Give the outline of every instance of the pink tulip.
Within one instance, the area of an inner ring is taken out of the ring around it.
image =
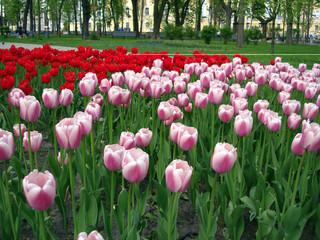
[[[39,101],[33,96],[26,96],[22,98],[20,98],[20,117],[24,120],[30,122],[35,122],[39,117],[41,113],[41,107]]]
[[[13,130],[15,137],[20,137],[19,124],[15,124],[13,127]],[[26,131],[26,126],[23,124],[21,124],[21,131],[22,137]]]
[[[241,58],[237,57],[235,57],[234,59],[233,57],[232,64],[233,68],[235,68],[237,66],[242,64],[242,62]]]
[[[236,78],[236,81],[240,83],[244,83],[242,82],[244,81],[246,76],[245,71],[244,69],[237,69],[235,74]]]
[[[208,103],[209,97],[208,99],[208,94],[200,92],[198,92],[195,97],[195,106],[200,108],[202,109],[206,107]]]
[[[301,116],[296,114],[297,113],[294,113],[292,114],[288,117],[287,124],[289,128],[293,130],[297,130],[299,128],[301,121]]]
[[[176,101],[178,101],[178,105],[181,107],[187,107],[189,104],[189,98],[187,94],[183,93],[182,94],[178,94],[178,98],[177,96],[178,100]]]
[[[318,97],[316,101],[317,106],[320,107],[320,95],[318,95]]]
[[[281,57],[276,57],[275,59],[275,63],[277,63],[282,61]]]
[[[307,67],[307,65],[303,63],[300,63],[298,68],[299,72],[303,72],[306,71]]]
[[[168,79],[163,79],[165,80],[161,80],[161,85],[164,90],[165,95],[166,94],[170,94],[172,92],[172,88],[173,86],[172,81]]]
[[[142,86],[142,80],[140,78],[133,76],[131,76],[128,80],[128,87],[131,91],[136,92],[138,92]]]
[[[232,84],[229,88],[231,94],[232,92],[234,94],[236,90],[237,89],[241,88],[241,85],[237,83],[234,83],[236,84]]]
[[[49,88],[51,89],[43,89],[42,98],[45,106],[50,109],[55,108],[59,106],[59,95],[57,90],[53,89]]]
[[[83,78],[79,83],[79,89],[82,95],[86,97],[91,96],[93,96],[95,92],[96,83],[93,79],[87,78]]]
[[[30,132],[31,150],[32,152],[36,152],[40,150],[42,143],[42,134],[37,131],[32,131]],[[26,151],[29,151],[29,145],[28,136],[28,132],[25,132],[24,135],[23,140],[23,144]]]
[[[318,113],[319,109],[319,108],[316,104],[312,103],[305,103],[304,106],[302,114],[303,118],[308,119],[311,121],[314,120]]]
[[[251,67],[248,66],[243,69],[245,69],[246,77],[251,78],[254,74],[254,73]]]
[[[9,102],[12,106],[19,107],[20,105],[20,98],[26,97],[25,96],[25,95],[23,91],[21,89],[17,88],[13,88],[9,94],[8,98]]]
[[[152,131],[146,128],[142,128],[135,134],[135,138],[136,144],[140,147],[146,147],[150,144],[152,137]]]
[[[283,82],[287,82],[289,77],[289,76],[288,72],[280,72],[279,76],[280,78]]]
[[[230,75],[232,71],[232,63],[225,63],[221,65],[221,67],[225,73],[225,75]],[[220,80],[219,77],[217,77],[220,81],[224,81],[226,79]]]
[[[142,71],[141,69],[141,73],[144,73],[146,77],[147,77],[151,76],[149,75],[150,69],[149,67],[143,66]]]
[[[109,91],[108,94],[108,98],[109,102],[113,105],[118,105],[122,104],[122,91],[120,87],[116,86],[112,86]]]
[[[188,94],[191,99],[195,99],[196,94],[199,92],[201,92],[201,85],[196,82],[192,82],[194,83],[189,83],[188,86]]]
[[[279,93],[278,98],[278,102],[279,104],[283,104],[283,102],[290,99],[291,95],[289,92],[286,92],[282,91],[280,92]]]
[[[96,74],[92,72],[88,72],[86,73],[84,78],[81,79],[84,80],[82,79],[89,80],[90,80],[94,82],[94,88],[96,88],[98,84],[98,79]]]
[[[247,96],[247,90],[243,88],[239,88],[234,91],[235,97],[236,98],[246,98]]]
[[[277,77],[272,79],[271,79],[269,83],[269,86],[273,89],[277,91],[281,91],[283,87],[284,82],[279,78]]]
[[[232,118],[234,114],[234,108],[230,105],[221,105],[218,110],[218,115],[219,117],[222,122],[229,122]]]
[[[171,116],[172,120],[172,121],[179,120],[183,118],[183,113],[179,107],[174,106],[173,111],[172,118]]]
[[[154,67],[161,68],[162,70],[163,66],[163,61],[160,59],[156,59],[153,61],[153,65],[152,66]]]
[[[174,91],[178,94],[182,93],[184,92],[186,87],[186,83],[183,81],[175,81],[174,84]]]
[[[293,89],[293,86],[290,84],[284,83],[282,87],[282,91],[286,92],[291,93]]]
[[[178,102],[176,98],[175,97],[171,97],[173,98],[170,98],[167,102],[171,104],[173,106],[178,106]]]
[[[40,172],[36,169],[24,178],[22,183],[23,185],[24,194],[30,206],[35,209],[42,211],[47,210],[53,203],[55,198],[56,192],[56,184],[55,180],[53,176],[49,171],[45,171],[44,173]]]
[[[7,160],[11,158],[14,154],[15,150],[14,140],[13,138],[13,134],[10,132],[3,130],[0,127],[0,161]]]
[[[202,68],[200,67],[202,66],[196,66],[195,69],[194,73],[198,76],[200,76],[203,72]]]
[[[154,82],[150,83],[150,96],[154,98],[159,98],[164,92],[164,91],[163,87],[162,87],[160,82]]]
[[[285,100],[282,105],[283,111],[287,116],[291,115],[292,113],[296,113],[300,110],[301,104],[299,101],[295,100]]]
[[[69,89],[63,89],[60,94],[59,99],[59,103],[64,106],[65,106],[65,107],[70,105],[73,99],[73,92]]]
[[[239,114],[239,111],[242,110],[242,111],[246,109],[248,105],[247,99],[243,98],[236,98],[232,101],[232,105],[234,109],[234,113],[237,114]]]
[[[124,76],[121,74],[123,73],[117,72],[111,75],[112,81],[113,84],[117,86],[122,86],[124,82]]]
[[[124,178],[130,182],[134,183],[139,182],[145,178],[147,174],[149,165],[149,155],[140,149],[139,149],[134,148],[129,150],[125,151],[124,156],[122,162],[122,170]]]
[[[320,147],[320,125],[317,123],[310,123],[309,120],[304,120],[303,123],[302,131],[302,135],[300,143],[300,146],[304,149],[308,150],[310,152],[316,152]]]
[[[215,87],[217,88],[210,88],[208,95],[209,99],[209,102],[212,104],[221,104],[221,103],[223,99],[224,92],[222,88],[221,88]]]
[[[77,112],[74,116],[74,117],[78,122],[81,128],[81,131],[82,135],[86,135],[90,134],[93,128],[93,124],[92,115],[91,115],[86,112]]]
[[[123,146],[126,150],[130,149],[135,148],[136,145],[135,138],[134,134],[130,132],[122,132],[120,136],[119,143],[119,145]]]
[[[106,145],[104,149],[104,163],[107,169],[108,169],[111,171],[115,171],[119,169],[121,169],[121,164],[125,150],[126,149],[122,146],[118,144],[114,144],[112,145]]]
[[[302,156],[303,155],[305,151],[300,145],[300,143],[302,135],[301,133],[298,133],[293,140],[291,147],[292,152],[296,155]]]
[[[180,75],[179,74],[177,71],[170,71],[169,76],[170,80],[173,80]],[[190,76],[189,73],[188,75]]]
[[[247,95],[250,96],[256,96],[257,91],[258,87],[258,86],[259,85],[254,82],[248,82],[245,87],[245,88],[247,91]]]
[[[305,92],[307,85],[307,83],[301,80],[298,80],[297,83],[297,90],[301,92]]]
[[[259,99],[255,104],[254,102],[253,109],[256,114],[258,114],[261,109],[267,109],[269,105],[269,102],[266,100],[261,100]]]
[[[189,165],[187,161],[182,161],[184,160],[176,159],[178,160],[173,160],[167,167],[165,171],[166,181],[167,188],[172,192],[185,192],[187,189],[190,183],[191,177],[193,172],[193,168]]]
[[[74,118],[65,118],[60,121],[55,127],[58,142],[61,147],[67,149],[74,149],[80,146],[81,142],[81,137],[82,135],[80,123],[78,123],[78,120]]]
[[[306,86],[305,93],[305,98],[309,99],[313,99],[317,93],[318,91],[318,89],[314,86],[308,86],[307,88]]]
[[[206,72],[202,74],[201,73],[200,78],[201,86],[204,88],[209,88],[210,84],[210,83],[213,79],[213,74],[208,72]]]
[[[101,92],[106,93],[108,93],[111,87],[111,84],[109,80],[105,78],[106,79],[103,79],[101,80],[99,88]]]
[[[185,64],[184,67],[184,72],[190,74],[188,75],[192,75],[194,71],[194,69],[192,65],[190,64]]]
[[[229,171],[231,169],[235,162],[237,158],[237,149],[232,146],[231,144],[225,143],[217,143],[214,149],[214,152],[211,158],[211,166],[215,172],[220,173],[225,173]]]
[[[126,70],[124,73],[124,79],[125,83],[127,83],[129,78],[132,76],[134,76],[136,73],[132,70]],[[112,82],[114,81],[112,80],[111,80]],[[122,82],[121,86],[123,84]],[[115,77],[116,79],[116,76]]]
[[[188,103],[190,104],[189,105],[183,109],[187,112],[191,112],[192,110],[192,103]]]
[[[98,93],[99,94],[97,94],[92,97],[92,101],[101,106],[102,106],[102,105],[104,101],[104,99],[102,95]]]
[[[280,117],[277,115],[279,114],[271,110],[267,109],[261,109],[258,113],[258,118],[261,123],[265,125],[267,124],[268,117],[271,116],[276,117]]]
[[[252,111],[246,110],[244,111],[240,111],[240,114],[236,116],[234,123],[234,128],[235,132],[238,136],[243,137],[247,136],[251,133],[253,125]]]
[[[198,137],[198,132],[196,128],[182,125],[178,133],[177,143],[179,147],[183,149],[184,151],[188,151],[192,149],[195,145],[197,141]]]
[[[61,167],[62,165],[61,153],[59,151],[58,156],[57,158],[60,165]],[[67,154],[65,155],[64,166],[68,164],[67,163],[69,162],[69,155]]]
[[[101,117],[101,109],[100,105],[94,102],[90,102],[87,106],[85,110],[85,112],[86,112],[92,116],[92,120],[95,121],[99,120]]]
[[[266,125],[269,130],[275,132],[279,131],[281,127],[281,117],[277,116],[269,115],[267,118],[267,120]]]
[[[82,232],[78,234],[78,236],[77,240],[104,240],[104,239],[100,233],[95,230],[93,231],[89,234],[89,237],[86,232]]]
[[[256,72],[255,75],[255,82],[260,86],[266,83],[267,81],[267,76],[266,72],[262,71],[258,71],[260,72]]]
[[[178,122],[179,123],[172,123],[171,127],[170,128],[170,138],[173,142],[177,143],[178,142],[178,138],[179,132],[183,130],[184,125]]]
[[[125,89],[121,89],[122,94],[121,103],[124,104],[128,104],[130,103],[131,93],[129,90]]]
[[[149,72],[150,77],[155,76],[160,76],[161,74],[162,69],[157,67],[152,67]]]
[[[162,120],[166,120],[170,119],[173,113],[173,111],[174,109],[172,105],[167,102],[161,102],[159,105],[158,110],[157,110],[159,118]]]

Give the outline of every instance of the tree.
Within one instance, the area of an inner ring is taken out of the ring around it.
[[[202,31],[201,30],[201,26],[202,12],[202,7],[205,1],[206,0],[196,0],[196,29],[194,29],[198,32]]]
[[[239,48],[243,48],[244,46],[244,24],[245,12],[247,4],[247,1],[245,0],[240,0],[239,5],[239,6],[237,14],[239,18],[237,26],[237,47]]]
[[[293,1],[291,0],[286,0],[285,5],[287,16],[287,21],[286,38],[286,44],[293,44],[292,33],[293,35],[293,8],[292,10]]]
[[[135,32],[136,32],[138,38],[139,36],[139,30],[138,15],[138,0],[131,0],[133,8],[133,27]]]
[[[227,5],[224,0],[220,0],[220,3],[226,14],[226,20],[225,24],[227,27],[231,27],[231,19],[233,11],[232,5],[232,1],[230,0],[228,0]]]
[[[77,19],[77,12],[78,2],[77,0],[73,0],[73,5],[74,15],[75,29],[75,34],[78,35]]]
[[[183,25],[185,21],[189,8],[189,6],[190,0],[182,1],[184,0],[172,0],[172,5],[174,9],[175,23],[176,26],[178,27]]]
[[[27,28],[28,12],[30,8],[31,2],[31,0],[27,0],[26,3],[24,10],[23,25],[23,29],[27,29]]]
[[[6,17],[9,23],[17,26],[19,25],[21,18],[20,20],[21,6],[23,6],[23,5],[22,1],[18,0],[7,0],[3,2],[4,4],[4,12],[6,13]]]
[[[89,0],[82,0],[83,16],[83,24],[82,35],[82,39],[88,39],[89,37],[89,20],[91,16],[90,13],[90,4]]]
[[[160,28],[162,20],[164,9],[166,5],[167,0],[155,0],[154,3],[153,19],[154,25],[152,37],[152,39],[160,39],[160,33],[159,35],[160,29]]]

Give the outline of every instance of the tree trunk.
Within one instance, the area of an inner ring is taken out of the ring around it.
[[[105,14],[106,6],[106,1],[103,1],[102,12],[103,25],[103,29],[102,29],[104,37],[106,34],[106,15],[105,17],[106,13]]]
[[[197,14],[196,29],[195,28],[196,32],[196,37],[199,38],[200,34],[199,34],[201,30],[201,26],[202,12],[202,6],[204,2],[203,0],[197,0],[197,5],[198,3],[197,10]]]
[[[262,27],[262,31],[263,37],[261,41],[264,42],[266,42],[267,34],[267,22],[263,21],[264,22],[261,22]]]
[[[154,20],[154,27],[152,37],[152,39],[160,39],[160,29],[163,13],[167,0],[162,0],[160,4],[160,0],[155,0],[154,5],[154,12],[153,16]],[[160,5],[160,9],[159,7]]]
[[[38,39],[40,39],[41,24],[41,20],[40,5],[40,0],[37,1],[38,9]]]
[[[136,31],[136,36],[139,37],[139,29],[138,14],[138,0],[131,0],[133,8],[133,26],[135,33]]]
[[[184,24],[187,13],[189,6],[190,0],[187,0],[185,1],[181,10],[181,14],[180,12],[179,1],[181,0],[174,0],[175,18],[175,25],[178,27],[183,25]]]
[[[143,22],[144,10],[145,0],[141,0],[141,10],[140,19],[141,17],[140,22],[140,33],[144,32],[143,31]]]
[[[30,0],[27,0],[24,13],[23,22],[23,29],[25,29],[26,31],[27,27],[28,13],[30,6]],[[1,25],[2,23],[2,18],[1,19]],[[1,9],[2,12],[2,7]],[[2,4],[0,5],[2,6]],[[2,14],[0,15],[2,16]]]
[[[296,40],[296,44],[299,44],[300,38],[300,17],[298,17],[297,22],[297,29]]]
[[[292,2],[291,0],[287,0],[286,3],[287,19],[287,23],[286,40],[286,44],[293,44],[292,34],[293,22],[292,4]]]
[[[78,1],[74,0],[73,0],[74,10],[74,14],[75,28],[75,35],[78,35],[77,20],[77,6],[76,2]]]
[[[238,12],[239,16],[238,16],[237,33],[237,47],[239,48],[243,48],[244,46],[244,27],[245,9],[245,0],[241,0],[239,4],[239,8]]]
[[[271,54],[274,54],[275,38],[275,17],[272,22],[272,35],[271,50]]]
[[[303,11],[302,25],[302,30],[301,34],[303,42],[305,42],[305,14]]]
[[[83,14],[83,28],[82,39],[88,39],[89,37],[89,27],[90,11],[90,4],[89,0],[82,0]]]
[[[33,20],[34,22],[33,15],[33,0],[30,0],[30,31],[34,31],[34,23]]]

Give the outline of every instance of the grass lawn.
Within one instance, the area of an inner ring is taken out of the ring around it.
[[[15,37],[9,37],[1,40],[8,42],[16,42],[38,44],[45,44],[49,43],[50,45],[75,47],[80,46],[90,46],[96,49],[114,49],[120,45],[128,49],[129,51],[134,47],[138,48],[140,53],[148,51],[149,52],[153,52],[168,51],[169,55],[178,52],[185,55],[191,55],[195,49],[204,53],[212,55],[215,54],[224,54],[231,57],[236,53],[242,54],[249,58],[249,63],[255,62],[259,62],[263,64],[270,64],[270,59],[274,59],[276,55],[282,57],[282,62],[288,62],[296,67],[302,62],[307,63],[309,69],[315,63],[320,63],[320,46],[302,45],[295,45],[275,44],[275,55],[270,55],[271,43],[259,43],[255,46],[252,42],[249,45],[245,44],[244,48],[236,48],[236,42],[230,42],[227,44],[223,44],[222,40],[214,40],[208,45],[204,44],[203,40],[169,40],[132,39],[126,39],[118,38],[112,39],[110,36],[104,37],[97,41],[87,40],[82,40],[80,36],[70,35],[64,35],[59,38],[51,34],[49,39],[45,39],[42,34],[42,39],[38,40],[36,36],[25,39],[18,39]]]

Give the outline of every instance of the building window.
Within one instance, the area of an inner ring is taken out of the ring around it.
[[[259,24],[259,28],[262,28],[262,26],[260,22]]]
[[[246,25],[246,29],[249,29],[250,27],[250,23],[247,23]]]
[[[146,28],[149,28],[149,22],[146,22],[145,25]]]
[[[319,31],[319,25],[315,25],[315,30],[316,32]]]
[[[128,17],[130,13],[130,11],[129,7],[126,7],[125,12]]]
[[[280,28],[280,24],[278,22],[277,27],[278,28]]]
[[[165,7],[164,12],[164,16],[168,16],[169,15],[169,11],[168,7]]]
[[[147,6],[145,9],[145,16],[149,16],[149,8]]]
[[[126,28],[127,28],[131,27],[129,26],[129,22],[126,22]]]

